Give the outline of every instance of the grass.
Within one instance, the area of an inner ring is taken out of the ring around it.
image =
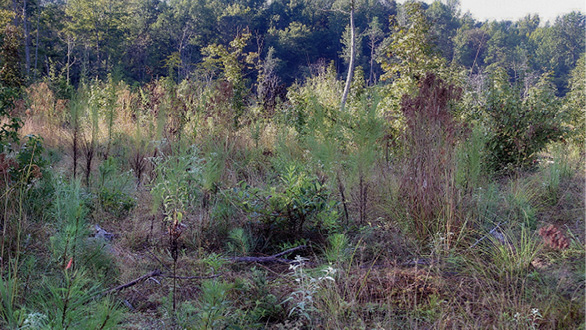
[[[193,106],[198,116],[175,114],[170,124],[156,110],[173,111],[166,86],[156,81],[139,92],[121,84],[117,86],[116,116],[98,110],[93,118],[80,116],[80,128],[95,125],[95,155],[87,169],[89,181],[72,180],[73,161],[71,139],[74,128],[51,113],[50,105],[40,102],[40,91],[30,93],[34,107],[21,132],[37,131],[45,137],[45,146],[54,161],[44,167],[42,179],[6,182],[2,189],[3,231],[13,240],[3,240],[1,284],[2,326],[12,328],[28,324],[43,326],[136,329],[208,329],[234,327],[250,329],[324,328],[328,329],[415,328],[465,328],[572,329],[584,326],[584,185],[583,154],[571,145],[556,144],[540,155],[538,167],[501,177],[485,172],[482,132],[479,128],[450,145],[444,165],[427,164],[433,157],[433,141],[417,141],[429,150],[419,153],[404,146],[388,160],[382,140],[385,120],[372,111],[360,117],[369,100],[354,100],[348,107],[352,114],[339,120],[357,121],[377,128],[376,132],[353,131],[346,122],[335,122],[327,117],[332,90],[319,95],[331,77],[322,77],[309,86],[297,86],[298,102],[309,104],[320,117],[307,119],[313,130],[304,131],[284,120],[293,110],[282,104],[273,121],[251,116],[236,128],[223,110],[230,108],[204,97]],[[441,173],[424,220],[406,207],[405,191],[410,174],[425,182],[435,176],[405,169],[407,161]],[[234,263],[232,256],[264,257],[302,243],[310,247],[282,257],[292,260],[299,254],[305,264]],[[547,247],[538,231],[552,224],[568,239],[569,247],[562,250]],[[328,202],[328,214],[309,214],[315,201],[306,194],[317,183]],[[94,293],[129,282],[157,269],[163,273],[103,298]],[[87,241],[95,224],[114,234],[113,241],[92,245]],[[303,218],[304,211],[312,223],[300,229],[277,228],[281,219]],[[305,186],[281,179],[292,166],[300,178],[310,178]],[[113,97],[108,85],[95,84],[96,92]],[[77,318],[91,310],[97,312],[85,323],[79,323]],[[218,92],[199,85],[193,89],[208,96]],[[280,204],[258,208],[264,201]],[[330,226],[313,225],[324,219]],[[181,126],[181,135],[170,132]],[[243,202],[258,204],[243,208]]]

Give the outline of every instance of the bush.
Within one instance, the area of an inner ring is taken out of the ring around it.
[[[548,143],[559,140],[563,137],[562,118],[560,111],[560,101],[555,95],[555,88],[548,75],[544,75],[534,87],[529,90],[526,96],[522,97],[519,88],[510,84],[508,76],[504,69],[498,68],[492,73],[488,90],[487,102],[484,109],[485,120],[491,134],[487,142],[487,148],[489,155],[489,163],[493,170],[499,171],[519,167],[525,167],[533,163],[538,152],[542,150]]]
[[[243,183],[241,188],[237,193],[236,198],[241,209],[247,214],[250,219],[259,221],[269,233],[267,238],[274,235],[278,237],[298,238],[309,232],[332,231],[337,225],[338,214],[336,208],[337,203],[330,199],[330,193],[322,183],[316,178],[308,175],[295,166],[290,166],[281,177],[282,186],[265,189],[249,187]]]
[[[19,97],[18,89],[1,86],[0,87],[0,153],[7,151],[11,151],[11,143],[17,143],[19,139],[18,136],[18,131],[22,126],[22,121],[17,117],[12,115],[10,111],[13,106],[14,101]]]

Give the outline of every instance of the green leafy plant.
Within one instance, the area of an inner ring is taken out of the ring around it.
[[[345,262],[345,261],[352,256],[348,253],[349,247],[349,242],[346,234],[336,233],[328,236],[328,245],[325,250],[325,256],[327,261],[332,264],[341,264]]]
[[[82,246],[86,244],[85,240],[88,236],[89,232],[86,220],[89,210],[86,203],[85,197],[78,181],[74,181],[70,183],[61,180],[56,182],[55,187],[54,199],[51,211],[53,217],[57,223],[57,231],[51,238],[52,249],[55,260],[60,263],[64,269],[70,259],[79,262],[79,256],[82,251]]]
[[[18,272],[15,268],[17,264],[17,259],[10,263],[13,265],[7,275],[0,277],[0,305],[1,303],[0,315],[4,325],[12,329],[18,329],[23,325],[26,314],[26,310],[23,308],[19,308],[17,304],[21,292],[20,287],[20,278]]]
[[[243,183],[237,194],[237,199],[240,206],[248,215],[252,219],[260,220],[270,235],[286,236],[292,238],[301,237],[305,231],[331,231],[336,229],[338,214],[336,208],[336,202],[330,199],[330,194],[324,185],[292,164],[280,178],[282,187],[272,187],[266,190],[255,188],[250,188]]]
[[[34,322],[43,326],[39,328],[58,329],[80,328],[103,329],[115,328],[122,319],[122,311],[119,305],[109,297],[99,297],[99,284],[93,282],[83,269],[74,269],[70,264],[64,268],[62,279],[45,279],[46,290],[39,295],[37,310],[41,311],[40,315],[35,316]]]
[[[229,317],[232,309],[231,302],[228,297],[230,291],[233,287],[233,285],[224,281],[214,280],[207,280],[202,282],[201,289],[202,290],[197,302],[198,312],[195,317],[193,329],[215,329],[227,327],[232,323]]]
[[[248,235],[243,228],[234,228],[229,232],[228,239],[227,247],[229,251],[242,255],[248,255],[253,249],[253,243]]]
[[[564,136],[563,117],[560,113],[561,103],[555,95],[555,90],[548,75],[542,76],[536,86],[530,89],[526,97],[522,98],[518,86],[509,84],[509,76],[503,68],[498,68],[491,74],[486,105],[484,109],[484,119],[491,135],[488,139],[486,144],[489,155],[489,164],[493,170],[499,171],[524,166],[532,165],[538,152],[544,149],[548,143],[558,141]]]
[[[97,190],[97,195],[99,203],[102,209],[110,213],[119,218],[127,215],[136,204],[135,200],[132,196],[128,188],[133,186],[132,181],[132,175],[129,173],[119,173],[118,166],[114,158],[110,157],[103,161],[99,167],[99,184]]]
[[[294,263],[290,265],[289,269],[293,271],[292,275],[298,287],[291,293],[289,297],[282,302],[282,304],[290,302],[292,305],[289,309],[289,316],[303,317],[310,325],[312,320],[312,315],[318,311],[315,305],[315,297],[318,292],[328,281],[335,282],[333,276],[337,271],[331,267],[329,267],[322,269],[323,275],[319,276],[313,276],[304,271],[304,262],[308,260],[299,256],[297,256]]]
[[[173,261],[173,272],[176,273],[176,267],[179,250],[179,239],[182,234],[184,226],[182,222],[185,212],[190,210],[191,202],[197,199],[201,182],[202,162],[195,147],[193,146],[184,149],[180,147],[176,150],[177,155],[160,156],[152,160],[155,166],[156,180],[150,194],[154,197],[153,208],[153,213],[157,212],[161,206],[164,217],[163,220],[169,239],[169,248]],[[176,302],[176,297],[175,293],[176,285],[174,277],[173,292],[173,309],[175,312]]]
[[[0,128],[0,153],[11,151],[13,144],[19,141],[18,131],[22,126],[22,121],[17,117],[10,114],[9,112],[14,104],[14,101],[19,97],[18,89],[13,87],[0,86],[0,118],[2,121]]]

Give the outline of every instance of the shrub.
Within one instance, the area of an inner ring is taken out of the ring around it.
[[[535,159],[537,153],[543,149],[548,143],[561,139],[564,134],[559,100],[555,95],[555,88],[548,75],[542,76],[537,84],[528,91],[527,95],[523,98],[518,87],[509,83],[508,76],[504,69],[498,68],[492,73],[488,90],[487,102],[484,109],[485,120],[491,134],[487,142],[487,148],[489,155],[489,162],[493,170],[500,170],[531,165]]]
[[[7,151],[11,151],[11,144],[17,142],[18,142],[18,131],[22,126],[22,122],[18,117],[14,116],[9,112],[18,96],[18,89],[1,86],[0,87],[0,153]]]
[[[97,195],[100,204],[103,210],[109,212],[115,216],[120,217],[124,216],[135,206],[136,202],[132,197],[128,187],[131,187],[132,178],[130,173],[120,173],[117,165],[113,158],[108,158],[101,163],[99,167],[99,172],[100,180]]]
[[[241,188],[237,193],[237,199],[239,207],[253,220],[258,220],[269,233],[267,238],[274,235],[282,237],[297,238],[302,236],[308,231],[320,232],[321,230],[328,231],[334,230],[337,224],[338,214],[336,208],[336,202],[330,199],[330,193],[318,179],[300,171],[298,167],[291,165],[281,177],[282,186],[265,189],[249,187],[243,183]]]

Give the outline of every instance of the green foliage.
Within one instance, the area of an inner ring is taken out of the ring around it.
[[[24,182],[30,183],[34,179],[38,179],[42,177],[42,173],[47,163],[43,156],[44,150],[43,141],[42,137],[31,135],[26,135],[26,141],[20,148],[16,157],[19,164],[18,177],[24,179]]]
[[[4,86],[0,86],[0,118],[2,121],[0,128],[0,153],[12,151],[13,145],[19,142],[18,130],[22,127],[22,122],[18,117],[11,115],[10,111],[11,111],[15,100],[19,97],[18,89]]]
[[[99,167],[99,184],[97,194],[99,204],[103,210],[109,212],[118,218],[123,217],[128,214],[131,209],[136,205],[136,201],[131,195],[130,187],[132,187],[132,175],[129,173],[120,173],[118,166],[114,158],[110,157],[103,161]]]
[[[178,225],[181,221],[183,217],[183,213],[190,207],[198,195],[201,181],[202,162],[195,147],[193,146],[186,148],[179,148],[176,155],[164,155],[157,157],[153,160],[157,177],[151,192],[154,199],[152,212],[156,212],[162,205],[162,210],[165,217],[164,221],[167,225],[172,226]]]
[[[22,30],[9,21],[14,21],[14,13],[4,10],[0,10],[0,20],[2,24],[0,26],[0,39],[1,43],[0,48],[0,88],[17,88],[23,85],[24,79],[22,69],[22,62],[21,41],[19,37],[22,33]]]
[[[37,310],[41,311],[41,315],[35,317],[36,324],[42,324],[39,329],[61,329],[78,328],[101,329],[116,328],[122,319],[122,308],[109,297],[97,297],[99,286],[88,276],[84,270],[79,269],[75,270],[65,269],[62,278],[56,279],[44,279],[45,289],[38,295]]]
[[[487,148],[489,155],[489,163],[493,170],[501,170],[531,165],[535,159],[537,153],[543,149],[547,144],[561,139],[564,135],[563,118],[560,112],[560,101],[555,95],[555,91],[547,76],[541,77],[537,85],[529,90],[526,96],[522,98],[520,92],[516,86],[510,84],[507,73],[502,69],[497,69],[491,75],[486,105],[483,111],[485,123],[491,135],[487,142]]]
[[[282,120],[290,125],[292,123],[299,135],[305,135],[308,131],[312,132],[318,128],[321,134],[331,136],[336,134],[333,123],[338,119],[335,118],[339,115],[339,99],[343,89],[342,83],[336,77],[336,73],[333,61],[328,67],[322,66],[318,67],[317,74],[308,79],[304,85],[294,85],[289,89],[288,96],[292,106],[284,109]]]
[[[569,91],[566,95],[563,101],[564,112],[566,113],[570,131],[569,136],[570,141],[579,146],[583,147],[586,140],[586,65],[586,55],[583,53],[572,72],[569,82]]]
[[[224,328],[229,326],[235,321],[230,318],[232,309],[231,302],[228,297],[229,293],[233,286],[232,284],[218,280],[206,280],[202,282],[201,289],[202,290],[197,302],[197,313],[194,319],[189,326],[192,329],[213,329]]]
[[[267,189],[249,187],[243,183],[241,189],[237,191],[237,199],[240,206],[251,220],[259,221],[264,225],[270,236],[275,235],[282,239],[286,237],[290,239],[303,236],[306,232],[335,231],[338,225],[337,220],[336,202],[330,199],[330,193],[318,179],[309,175],[296,166],[292,165],[280,176],[281,186]]]
[[[82,252],[85,239],[88,237],[89,232],[86,220],[89,210],[87,206],[87,198],[81,189],[79,181],[75,181],[68,183],[62,180],[58,180],[55,184],[55,192],[51,212],[57,226],[55,235],[51,237],[51,247],[54,257],[57,262],[65,267],[69,260],[74,260],[76,263],[84,261],[78,259]]]
[[[267,278],[266,272],[253,267],[251,274],[252,278],[252,282],[250,287],[247,291],[250,295],[250,301],[252,304],[252,310],[247,315],[253,324],[271,320],[272,319],[278,319],[282,317],[283,309],[282,305],[278,303],[278,298],[270,292],[270,282]]]
[[[541,248],[538,242],[531,233],[531,230],[521,224],[517,233],[510,231],[504,236],[505,242],[501,242],[495,238],[491,238],[493,246],[487,248],[487,256],[492,263],[491,267],[489,267],[490,271],[494,272],[494,276],[504,283],[514,283],[521,279],[531,271],[531,263],[535,258]]]
[[[0,315],[5,326],[11,329],[18,329],[25,323],[26,311],[24,308],[19,309],[17,305],[19,298],[20,291],[19,288],[20,285],[19,280],[21,279],[10,271],[6,277],[0,275]]]
[[[486,153],[485,149],[486,141],[486,134],[483,127],[479,125],[475,125],[472,129],[468,137],[457,146],[455,158],[457,163],[455,177],[456,185],[464,191],[472,191],[479,187],[481,187],[487,170],[484,167],[486,159]]]
[[[536,194],[535,188],[532,187],[530,183],[523,180],[515,180],[509,184],[509,190],[505,195],[505,200],[507,204],[508,217],[515,223],[519,223],[531,230],[537,229],[537,210],[534,205]]]
[[[234,126],[238,126],[240,117],[244,114],[245,99],[247,95],[246,86],[244,79],[244,70],[250,66],[254,66],[256,64],[259,54],[255,52],[243,52],[251,36],[250,32],[246,32],[238,35],[227,47],[215,44],[207,46],[201,51],[204,55],[203,67],[213,71],[219,67],[222,71],[224,79],[231,85],[233,94],[232,100]]]
[[[288,303],[292,306],[289,309],[289,317],[293,316],[305,319],[309,326],[311,326],[313,318],[318,311],[315,305],[316,295],[319,291],[330,282],[336,282],[333,277],[336,272],[331,266],[321,270],[324,273],[317,276],[309,273],[304,268],[304,263],[307,259],[297,256],[296,259],[296,263],[290,265],[290,269],[293,271],[292,277],[296,280],[297,285],[294,291],[281,304]]]
[[[572,174],[572,170],[569,161],[568,148],[564,148],[563,146],[558,144],[551,147],[552,160],[544,162],[540,164],[540,169],[543,174],[543,183],[542,183],[547,201],[552,205],[556,205],[559,201],[561,193],[561,184],[569,178]]]
[[[325,250],[324,254],[327,261],[331,264],[343,264],[346,260],[350,258],[349,249],[349,244],[348,237],[344,234],[340,233],[336,233],[328,236],[328,244]]]
[[[418,2],[406,2],[403,8],[404,22],[398,22],[395,18],[391,18],[392,34],[382,44],[380,49],[383,53],[378,60],[384,72],[380,80],[390,80],[391,84],[388,88],[388,97],[386,101],[392,109],[398,110],[403,94],[413,95],[417,90],[417,83],[423,79],[427,72],[434,72],[444,79],[446,71],[445,61],[436,54],[430,39],[429,30],[431,26]]]
[[[234,253],[241,255],[248,255],[253,249],[253,243],[248,235],[243,228],[233,228],[229,233],[227,246],[228,250]]]

